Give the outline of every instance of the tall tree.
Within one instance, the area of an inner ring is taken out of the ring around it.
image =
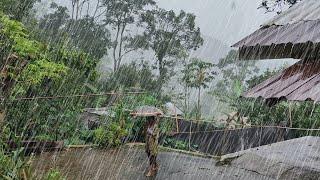
[[[149,7],[156,4],[153,0],[103,0],[102,4],[106,7],[105,23],[111,26],[114,31],[114,37],[112,41],[112,56],[114,63],[114,71],[118,70],[121,64],[123,57],[130,52],[139,48],[134,45],[136,40],[135,36],[137,36],[138,24],[139,26],[138,20],[141,14]]]
[[[172,58],[176,59],[185,56],[186,52],[198,49],[203,43],[203,39],[201,36],[200,28],[195,25],[195,20],[196,16],[192,14],[181,11],[177,14],[173,11],[169,11],[162,9],[156,9],[154,10],[148,10],[142,17],[142,22],[146,22],[146,29],[143,36],[145,37],[146,42],[145,44],[154,51],[158,66],[160,77],[160,83],[163,83],[165,80],[167,75],[168,67],[172,62]]]
[[[67,68],[63,64],[54,62],[46,54],[47,49],[39,42],[29,37],[29,35],[22,23],[12,20],[7,16],[0,13],[0,44],[2,44],[1,48],[0,59],[0,117],[1,115],[0,123],[5,118],[6,104],[9,98],[14,90],[21,92],[22,86],[30,86],[39,84],[42,80],[51,78],[54,79],[61,77],[61,75],[66,73]]]
[[[221,78],[217,82],[216,86],[212,90],[212,94],[222,103],[228,107],[226,109],[224,106],[224,110],[230,110],[234,111],[237,106],[239,97],[240,97],[246,87],[246,82],[247,78],[251,77],[259,72],[259,68],[256,65],[256,61],[238,61],[238,51],[231,50],[225,58],[221,58],[216,66],[219,68],[218,73],[221,74]]]
[[[8,15],[12,18],[16,20],[22,20],[23,17],[28,16],[31,11],[33,7],[36,2],[40,2],[42,0],[1,0],[0,3],[0,10],[4,12],[4,13]]]
[[[96,59],[100,59],[107,54],[107,50],[110,45],[110,34],[104,25],[99,23],[95,22],[94,17],[87,16],[76,19],[72,19],[69,15],[68,8],[52,3],[51,8],[56,11],[52,13],[48,14],[41,18],[39,24],[39,29],[43,33],[39,34],[40,38],[52,44],[67,44],[70,48],[79,50],[89,54]]]
[[[198,90],[197,105],[197,119],[201,119],[201,104],[200,106],[201,100],[201,89],[204,89],[209,87],[209,83],[214,79],[215,72],[212,71],[213,64],[205,62],[200,59],[196,58],[193,58],[190,63],[186,65],[185,69],[182,71],[184,76],[182,80],[185,82],[186,86],[193,88],[195,88]]]

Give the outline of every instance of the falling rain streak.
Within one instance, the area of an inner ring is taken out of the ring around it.
[[[320,179],[320,109],[319,105],[320,65],[318,61],[320,54],[320,0],[202,0],[87,0],[0,0],[0,179],[17,180],[42,179],[47,180],[80,179],[219,179],[227,180],[234,179],[287,179]]]

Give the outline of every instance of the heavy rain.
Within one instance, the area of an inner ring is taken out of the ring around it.
[[[320,0],[0,0],[0,180],[94,180],[117,179],[123,180],[148,179],[175,179],[264,180],[320,180],[320,62]]]

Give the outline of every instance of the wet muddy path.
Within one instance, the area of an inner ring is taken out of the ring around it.
[[[142,147],[132,147],[126,146],[116,150],[101,150],[89,148],[68,150],[66,151],[54,153],[44,153],[34,158],[33,168],[35,169],[35,175],[40,179],[50,168],[54,168],[58,169],[66,176],[68,180],[89,180],[93,179],[97,180],[116,179],[126,180],[127,179],[146,179],[144,173],[147,167],[148,161]],[[270,178],[239,168],[228,167],[224,166],[216,166],[216,160],[210,158],[206,158],[183,154],[176,152],[160,152],[158,159],[160,163],[160,169],[156,177],[150,179],[217,179],[224,179],[228,180],[237,179],[270,179]]]

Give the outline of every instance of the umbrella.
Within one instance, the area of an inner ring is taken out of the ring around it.
[[[153,106],[140,106],[135,109],[135,110],[130,113],[131,115],[137,117],[137,116],[142,117],[149,117],[163,115],[163,112],[159,109]]]

